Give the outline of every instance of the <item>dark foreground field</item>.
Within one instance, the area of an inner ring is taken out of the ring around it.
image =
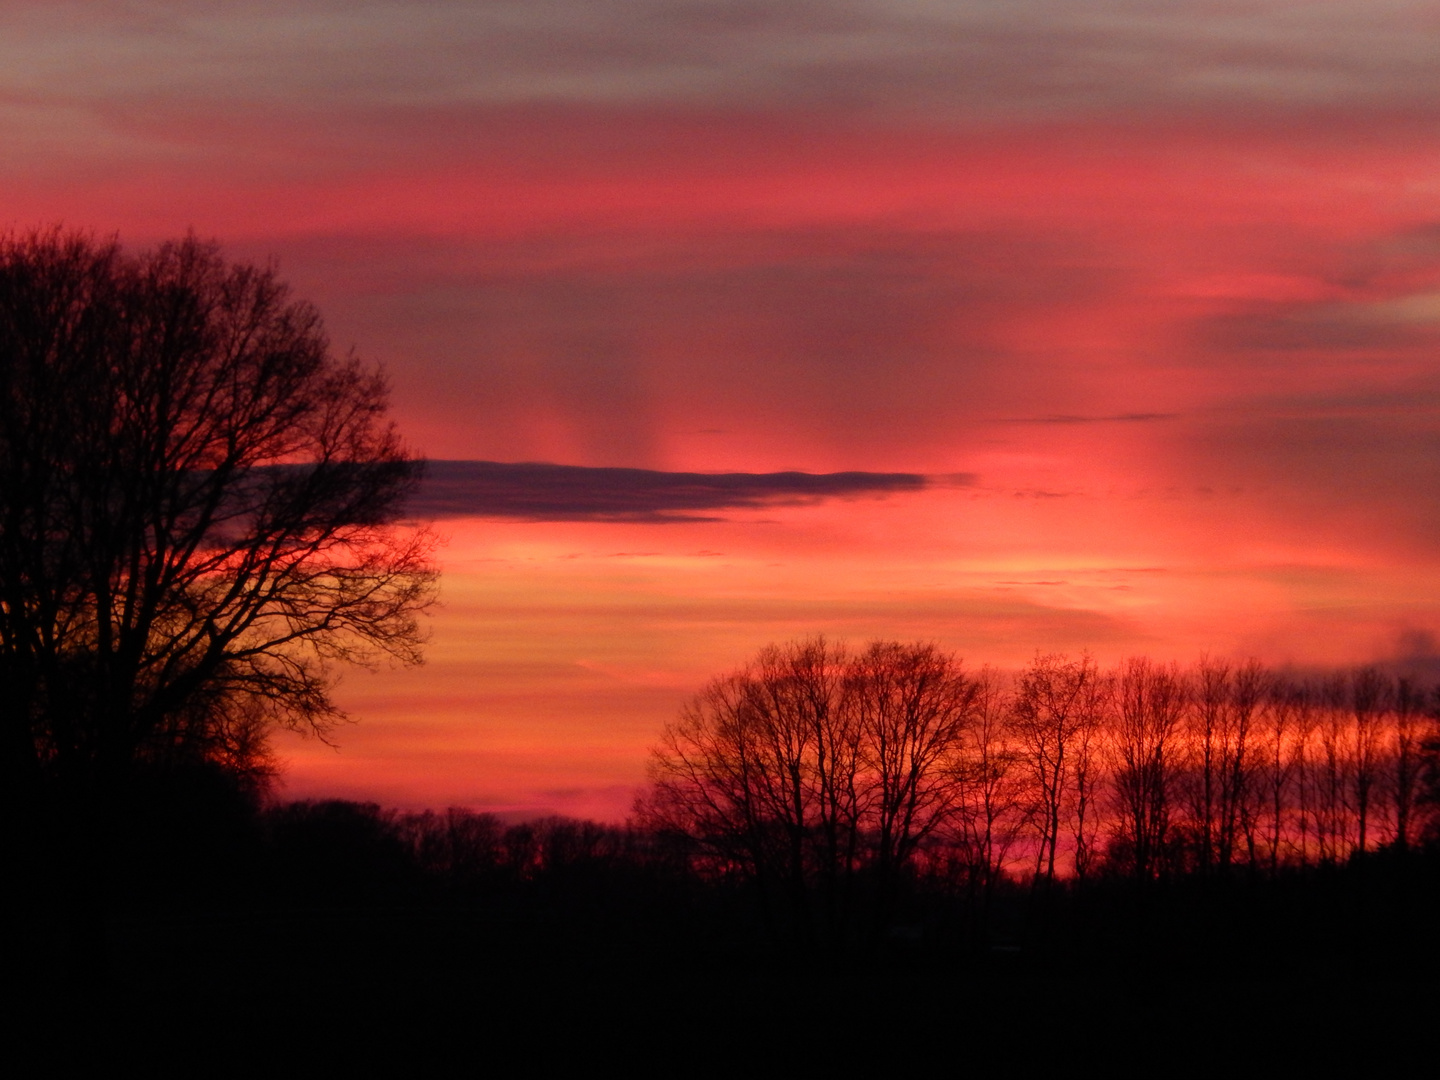
[[[998,890],[984,917],[963,893],[917,882],[888,924],[830,942],[761,918],[750,891],[685,875],[633,835],[564,821],[530,828],[548,838],[550,858],[517,855],[516,838],[490,862],[436,867],[396,840],[395,820],[372,808],[327,803],[298,813],[274,810],[222,831],[197,819],[130,842],[110,871],[103,910],[75,903],[63,871],[41,859],[17,885],[24,915],[11,924],[8,973],[16,988],[17,1046],[38,1045],[52,1064],[170,1063],[232,1072],[399,1069],[430,1061],[458,1071],[551,1072],[576,1062],[618,1061],[635,1072],[857,1071],[862,1065],[914,1063],[956,1074],[1034,1059],[1148,1075],[1214,1061],[1242,1071],[1324,1055],[1386,1060],[1405,1047],[1426,1048],[1435,1021],[1440,864],[1435,852],[1382,852],[1359,862],[1271,877],[1244,874],[1137,884],[1119,877],[1043,890],[1013,882]]]
[[[284,1063],[301,1068],[456,1059],[504,1073],[518,1061],[540,1070],[585,1060],[625,1060],[641,1068],[749,1071],[760,1061],[776,1067],[837,1068],[866,1061],[919,1062],[938,1055],[956,1074],[1014,1058],[1164,1071],[1200,1061],[1276,1065],[1318,1049],[1387,1057],[1400,1045],[1422,1046],[1432,1038],[1435,999],[1431,981],[1393,966],[1333,957],[1295,964],[1259,962],[1242,971],[1195,970],[1154,957],[1131,963],[935,950],[847,959],[804,957],[704,940],[623,940],[599,928],[569,934],[493,921],[492,912],[304,911],[116,922],[114,968],[107,985],[51,990],[31,1001],[29,1035],[49,1043],[55,1063],[130,1060],[255,1068]]]

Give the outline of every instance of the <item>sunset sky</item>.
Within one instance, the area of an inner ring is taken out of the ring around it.
[[[935,640],[972,662],[1016,667],[1040,649],[1192,660],[1203,653],[1303,665],[1391,661],[1435,667],[1440,620],[1440,7],[1431,0],[712,0],[482,0],[45,3],[0,6],[0,222],[19,229],[60,222],[143,246],[193,230],[237,258],[267,260],[323,314],[334,344],[386,365],[396,422],[415,451],[437,462],[416,507],[446,539],[427,665],[416,670],[348,673],[337,695],[356,720],[335,742],[283,738],[288,795],[362,797],[389,804],[622,817],[643,774],[647,747],[688,696],[768,643],[804,635]]]

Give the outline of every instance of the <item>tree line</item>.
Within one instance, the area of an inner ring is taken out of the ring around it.
[[[1038,654],[1021,672],[969,667],[930,643],[875,642],[858,651],[819,638],[766,648],[747,666],[710,683],[665,730],[651,757],[649,787],[636,805],[640,823],[683,844],[695,873],[747,882],[770,920],[824,940],[881,932],[896,918],[896,897],[922,880],[958,887],[984,907],[1006,881],[1041,890],[1103,877],[1140,883],[1337,865],[1382,848],[1404,851],[1429,835],[1434,823],[1436,690],[1371,667],[1306,675],[1205,657],[1186,667],[1137,656],[1105,669],[1088,655]]]
[[[934,645],[881,642],[856,650],[814,639],[765,649],[750,665],[712,682],[668,727],[653,754],[651,779],[625,824],[552,818],[521,822],[458,807],[409,813],[351,801],[275,802],[250,776],[223,763],[181,763],[139,774],[110,812],[112,838],[98,866],[115,956],[130,956],[126,926],[169,927],[220,912],[245,934],[259,934],[277,918],[301,934],[341,919],[375,934],[443,932],[464,937],[478,953],[522,963],[541,954],[559,968],[611,951],[660,961],[701,949],[723,971],[726,956],[932,957],[973,966],[1024,950],[1025,970],[1056,963],[1076,972],[1122,960],[1204,972],[1279,963],[1298,970],[1353,960],[1404,974],[1430,948],[1433,899],[1440,885],[1440,846],[1436,846],[1434,696],[1371,668],[1301,677],[1247,664],[1203,660],[1184,668],[1136,658],[1105,669],[1086,656],[1040,655],[1018,673],[967,667]],[[68,849],[41,836],[19,876],[33,925],[52,924],[75,969],[93,953],[66,913]]]

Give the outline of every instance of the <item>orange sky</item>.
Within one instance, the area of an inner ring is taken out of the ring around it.
[[[973,660],[1018,665],[1038,647],[1191,659],[1201,651],[1300,664],[1432,659],[1440,626],[1440,352],[1440,20],[1433,5],[1395,0],[1317,5],[1186,0],[757,3],[620,0],[345,5],[299,0],[289,3],[11,4],[0,16],[0,189],[12,227],[62,221],[144,244],[194,228],[239,258],[275,258],[299,294],[319,304],[336,345],[385,362],[402,431],[428,457],[704,472],[907,472],[931,478],[918,490],[722,509],[681,521],[446,517],[442,603],[425,668],[346,677],[339,697],[360,723],[338,733],[339,750],[286,738],[287,790],[403,803],[621,816],[642,776],[647,744],[688,695],[768,642],[805,633],[935,639]]]

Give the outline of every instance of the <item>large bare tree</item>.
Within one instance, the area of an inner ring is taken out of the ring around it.
[[[316,310],[292,297],[272,269],[227,262],[213,245],[188,238],[137,255],[89,236],[53,230],[0,238],[0,692],[4,766],[12,794],[56,778],[77,790],[105,789],[139,763],[186,758],[244,765],[263,749],[265,731],[274,721],[322,731],[340,716],[329,694],[335,661],[420,660],[420,615],[434,594],[429,535],[400,523],[403,501],[420,474],[386,417],[387,387],[378,369],[332,352]]]

